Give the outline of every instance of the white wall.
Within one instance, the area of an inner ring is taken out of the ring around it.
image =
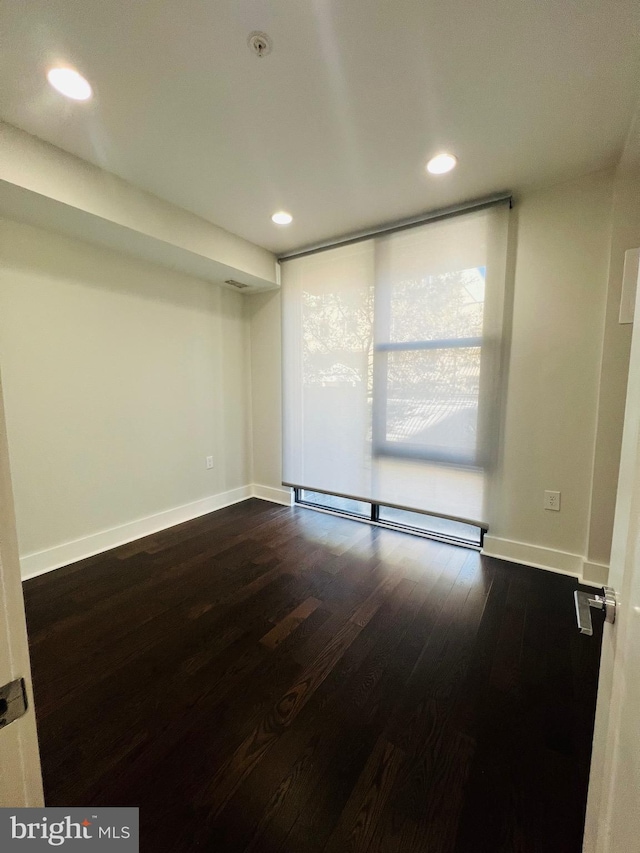
[[[593,481],[588,550],[589,560],[596,564],[609,564],[610,553],[625,407],[628,369],[633,325],[618,323],[625,250],[640,246],[640,163],[632,162],[628,166],[625,162],[616,174],[614,191],[604,343],[600,377],[597,434]]]
[[[252,434],[253,440],[253,482],[269,489],[282,490],[282,439],[281,350],[281,300],[279,291],[250,295],[246,301],[250,329],[251,351]]]
[[[99,532],[123,526],[121,539],[140,535],[132,522],[205,499],[197,508],[215,508],[211,496],[240,497],[250,481],[249,347],[243,297],[224,288],[33,227],[5,220],[0,222],[0,353],[21,554],[27,567],[36,568],[41,564],[27,556],[85,537],[95,537],[84,545],[100,544]],[[214,456],[214,470],[205,469],[205,456]],[[63,563],[70,550],[59,551]],[[182,519],[170,514],[167,524]]]
[[[137,188],[121,179],[18,129],[0,121],[0,210],[2,215],[113,248],[217,282],[238,278],[253,287],[275,286],[275,259],[272,253],[205,220]]]
[[[587,543],[607,283],[613,174],[602,172],[524,195],[515,210],[517,233],[512,331],[502,465],[486,543],[487,551],[580,573]],[[561,512],[553,512],[543,509],[544,489],[561,491]]]

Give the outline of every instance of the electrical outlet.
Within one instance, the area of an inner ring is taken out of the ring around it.
[[[561,493],[558,491],[544,491],[544,510],[560,511],[560,503]]]
[[[207,456],[206,459],[206,468],[209,469],[213,469],[213,456]]]

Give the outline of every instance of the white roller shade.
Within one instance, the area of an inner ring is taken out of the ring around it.
[[[503,315],[508,209],[503,205],[452,217],[284,262],[282,267],[284,436],[283,477],[286,484],[427,512],[484,525],[488,477],[495,463],[499,429],[501,335]]]

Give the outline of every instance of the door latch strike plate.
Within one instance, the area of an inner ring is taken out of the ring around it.
[[[24,715],[28,707],[26,688],[24,679],[18,679],[10,683],[0,687],[0,730],[10,723]]]

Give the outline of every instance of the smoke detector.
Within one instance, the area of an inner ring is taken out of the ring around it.
[[[250,49],[260,58],[261,58],[269,54],[272,50],[272,42],[270,38],[265,32],[255,31],[249,35],[247,42]]]

